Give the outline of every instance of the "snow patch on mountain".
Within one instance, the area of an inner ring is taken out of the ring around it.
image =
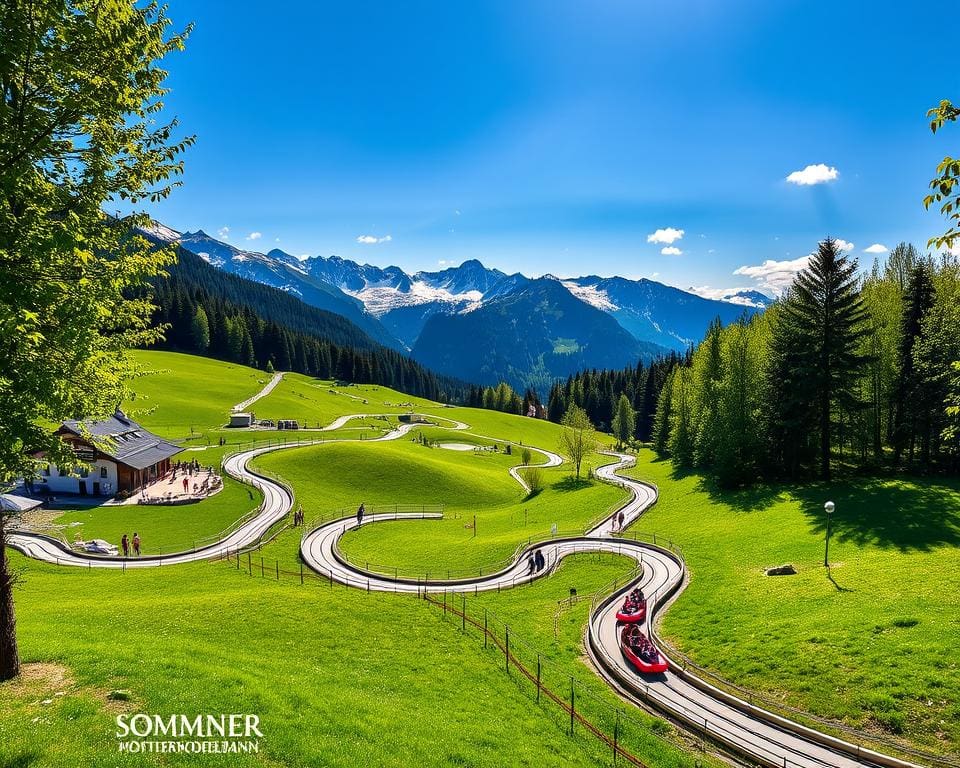
[[[606,292],[592,285],[581,285],[570,280],[562,280],[561,283],[572,294],[579,299],[597,308],[607,312],[612,312],[618,309],[617,305],[611,300]]]
[[[144,232],[165,243],[171,244],[178,241],[182,234],[156,221],[151,221],[150,225],[143,228]]]
[[[421,280],[415,280],[410,283],[410,289],[406,292],[399,290],[391,285],[378,285],[374,283],[358,291],[342,290],[360,300],[373,315],[379,317],[394,309],[438,302],[449,306],[452,312],[461,311],[478,306],[482,303],[483,295],[478,289],[456,294],[444,288],[434,287]]]

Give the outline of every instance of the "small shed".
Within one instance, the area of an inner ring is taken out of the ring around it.
[[[242,428],[253,426],[253,414],[251,413],[240,412],[231,414],[229,427]]]
[[[401,423],[422,423],[424,424],[429,423],[427,418],[423,414],[408,413],[400,414],[398,418]]]

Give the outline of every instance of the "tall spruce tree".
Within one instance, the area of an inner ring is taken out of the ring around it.
[[[831,453],[833,445],[833,419],[835,412],[852,413],[864,407],[857,393],[859,376],[865,360],[860,341],[866,332],[864,325],[866,313],[860,299],[856,278],[857,262],[846,257],[838,248],[836,241],[829,237],[819,244],[808,265],[795,279],[789,299],[785,302],[781,319],[797,346],[790,365],[795,366],[792,379],[802,378],[810,383],[810,402],[800,404],[816,413],[820,478],[829,479],[831,475]]]
[[[934,290],[930,266],[921,260],[911,270],[904,299],[900,341],[898,353],[898,372],[895,391],[894,460],[898,464],[906,448],[912,463],[914,458],[917,441],[922,443],[922,463],[929,462],[930,426],[929,409],[938,407],[938,403],[930,403],[923,397],[924,391],[914,363],[916,347],[921,336],[925,317],[934,304]]]

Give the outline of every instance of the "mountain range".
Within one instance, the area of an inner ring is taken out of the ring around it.
[[[583,368],[620,367],[687,348],[701,339],[709,323],[717,317],[725,324],[764,308],[772,300],[756,291],[736,292],[722,300],[709,299],[652,280],[591,276],[560,279],[549,274],[537,279],[492,269],[473,259],[436,272],[422,271],[411,274],[396,266],[380,267],[335,256],[300,258],[277,249],[264,253],[240,249],[200,231],[180,233],[158,224],[149,233],[160,241],[175,242],[221,270],[284,290],[306,303],[347,318],[378,343],[410,353],[412,357],[439,372],[484,385],[504,380],[517,387],[549,388],[551,382]]]

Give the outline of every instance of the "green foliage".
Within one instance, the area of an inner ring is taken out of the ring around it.
[[[863,407],[855,384],[858,373],[865,360],[860,350],[860,341],[865,334],[864,324],[866,313],[860,299],[855,276],[858,264],[841,253],[832,239],[828,238],[819,244],[818,249],[805,269],[799,273],[785,302],[781,321],[792,327],[799,354],[794,363],[797,367],[796,377],[810,381],[809,397],[804,407],[816,412],[818,418],[819,456],[820,474],[823,479],[829,479],[833,443],[834,411],[851,412]]]
[[[170,251],[156,250],[132,228],[147,222],[141,214],[117,218],[104,214],[104,206],[122,199],[133,206],[145,199],[155,202],[168,196],[183,168],[178,156],[193,140],[175,137],[177,121],[157,125],[163,106],[165,72],[158,64],[169,52],[182,48],[185,35],[167,35],[169,21],[157,3],[54,1],[42,3],[5,3],[0,10],[0,378],[0,481],[30,470],[39,452],[60,466],[76,461],[69,450],[49,428],[51,422],[107,414],[120,403],[134,368],[126,350],[156,341],[160,331],[150,325],[152,307],[148,299],[129,296],[130,289],[159,274],[172,259]],[[14,677],[18,671],[13,602],[0,519],[0,680]]]
[[[657,400],[667,375],[679,362],[678,356],[673,354],[653,361],[647,366],[642,363],[619,370],[598,370],[583,371],[569,378],[564,382],[555,382],[550,392],[547,411],[551,420],[559,423],[566,412],[569,404],[573,403],[584,409],[593,423],[603,430],[610,424],[610,430],[614,431],[612,424],[620,396],[625,395],[635,414],[634,429],[631,438],[644,442],[651,440]]]
[[[923,199],[924,207],[928,209],[931,205],[939,204],[940,212],[948,219],[949,229],[942,235],[931,238],[928,242],[929,247],[951,250],[955,242],[960,240],[960,159],[947,156],[936,167],[937,176],[929,182],[929,186],[932,192]],[[960,108],[944,99],[938,106],[928,111],[927,116],[931,118],[930,127],[934,134],[948,122],[956,122],[960,117]]]
[[[947,406],[946,410],[947,422],[942,434],[944,441],[951,445],[956,453],[960,439],[960,361],[952,363],[952,374],[950,382],[950,392],[947,399]]]
[[[615,411],[611,420],[611,426],[612,432],[617,441],[618,448],[621,448],[629,443],[632,439],[634,434],[636,422],[636,414],[626,394],[622,393],[618,399]]]
[[[660,455],[664,456],[669,455],[669,444],[672,425],[673,391],[674,382],[679,367],[669,372],[662,387],[658,401],[653,426],[652,438],[654,450]]]
[[[523,470],[523,478],[529,490],[528,497],[532,497],[542,492],[545,486],[544,479],[544,473],[542,469],[538,467],[531,467]]]
[[[198,306],[195,311],[191,326],[191,336],[194,348],[202,354],[209,348],[210,342],[210,333],[209,324],[206,312],[202,306]]]
[[[693,420],[695,393],[693,385],[693,377],[689,367],[684,366],[677,369],[672,386],[672,397],[669,440],[668,445],[670,454],[675,463],[681,467],[688,467],[693,464],[694,454],[694,443]]]
[[[911,271],[903,306],[898,354],[898,372],[895,391],[895,413],[893,442],[896,462],[908,444],[912,460],[917,440],[921,442],[921,452],[925,463],[929,462],[932,419],[924,389],[928,383],[915,366],[915,352],[925,318],[934,305],[934,290],[930,267],[923,262],[918,262]]]
[[[597,449],[597,440],[594,427],[585,410],[572,403],[568,408],[561,422],[563,429],[559,445],[561,450],[570,460],[574,464],[576,480],[580,480],[581,466],[585,458]]]
[[[159,332],[150,326],[151,308],[147,299],[127,297],[126,291],[160,272],[173,258],[168,250],[155,251],[130,228],[146,221],[136,214],[119,219],[103,214],[103,208],[113,199],[158,201],[169,194],[182,167],[178,156],[193,139],[176,139],[177,121],[156,126],[163,107],[165,71],[157,64],[169,52],[183,48],[184,34],[170,35],[164,10],[154,4],[138,7],[127,1],[104,5],[65,1],[40,4],[6,4],[0,12],[0,36],[5,54],[0,58],[0,221],[0,478],[27,469],[32,452],[43,450],[56,459],[70,461],[48,428],[51,421],[109,413],[119,403],[132,367],[124,350],[156,341]]]

